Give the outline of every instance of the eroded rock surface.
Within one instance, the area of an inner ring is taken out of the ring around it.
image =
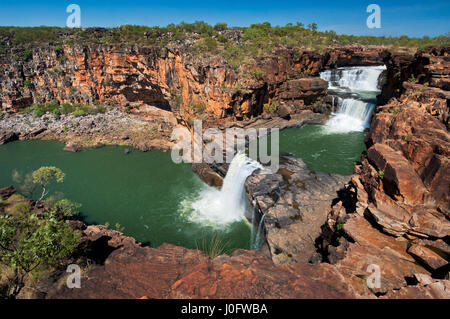
[[[91,246],[97,242],[102,243],[103,249],[114,249],[102,263],[83,273],[81,289],[69,289],[63,284],[65,277],[60,278],[46,296],[48,298],[161,298],[350,298],[354,297],[351,287],[346,283],[334,266],[325,264],[316,266],[296,264],[288,266],[277,266],[260,252],[240,250],[234,252],[232,256],[219,256],[211,260],[202,252],[166,244],[156,248],[142,247],[131,238],[101,226],[89,226],[84,231],[84,241]]]
[[[328,259],[352,285],[358,297],[382,295],[386,298],[450,298],[448,283],[450,267],[449,250],[450,222],[449,218],[450,162],[450,136],[448,129],[449,96],[446,90],[448,50],[429,51],[427,56],[418,53],[414,56],[403,55],[387,56],[388,80],[381,97],[386,93],[396,96],[385,105],[378,107],[365,141],[369,150],[364,154],[361,165],[355,167],[355,174],[340,201],[332,209],[323,230],[321,247]],[[367,268],[374,264],[381,272],[381,286],[369,289],[362,278],[367,278]],[[411,74],[415,75],[416,83],[412,81]]]
[[[14,140],[43,139],[69,140],[70,144],[80,146],[76,148],[68,147],[68,151],[76,151],[83,146],[97,146],[107,144],[126,144],[143,151],[147,151],[153,148],[167,150],[174,144],[170,140],[170,134],[177,122],[172,113],[160,111],[160,115],[155,115],[151,118],[128,114],[115,110],[111,110],[107,112],[79,117],[68,115],[55,116],[51,114],[47,114],[41,117],[35,117],[31,114],[16,114],[6,115],[0,122],[0,145]]]
[[[302,160],[291,156],[282,156],[279,170],[276,174],[256,173],[249,177],[246,183],[247,190],[251,200],[264,218],[263,220],[266,237],[270,250],[272,260],[278,264],[284,264],[292,262],[298,262],[307,263],[316,252],[315,239],[321,234],[321,227],[325,222],[330,208],[334,199],[338,197],[337,193],[351,177],[311,171]]]

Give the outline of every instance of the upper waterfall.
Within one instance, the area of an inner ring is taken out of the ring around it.
[[[380,76],[386,68],[385,66],[369,66],[367,67],[345,67],[321,72],[320,77],[329,82],[329,89],[334,91],[337,96],[343,93],[347,94],[342,98],[336,99],[337,103],[337,111],[334,113],[334,104],[332,116],[326,124],[326,131],[334,133],[338,132],[342,133],[354,131],[361,131],[370,126],[370,120],[376,104],[374,99],[379,91],[379,82]],[[333,95],[333,105],[335,100]]]
[[[367,66],[365,67],[345,67],[321,72],[320,77],[329,83],[329,89],[347,89],[353,91],[379,91],[378,82],[380,75],[386,68],[386,66]]]
[[[221,189],[219,190],[212,187],[208,187],[202,192],[197,200],[189,205],[190,214],[189,218],[193,221],[212,225],[224,225],[244,219],[247,206],[244,189],[246,180],[256,169],[264,169],[260,163],[249,158],[243,153],[238,153],[233,159],[231,163]],[[189,203],[184,203],[185,206]]]

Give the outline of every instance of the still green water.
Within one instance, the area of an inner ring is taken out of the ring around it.
[[[355,163],[361,159],[361,154],[366,148],[364,142],[364,132],[332,133],[327,131],[326,126],[316,125],[307,125],[300,128],[287,129],[280,132],[280,152],[291,153],[297,157],[301,158],[308,166],[312,170],[345,175],[352,175]]]
[[[189,217],[189,211],[184,208],[185,203],[194,202],[207,187],[191,170],[188,164],[173,164],[169,154],[157,151],[143,153],[135,150],[128,155],[124,155],[124,147],[106,147],[98,149],[91,149],[78,153],[65,152],[61,143],[49,141],[19,141],[0,146],[0,187],[10,185],[19,186],[13,180],[12,175],[16,169],[22,176],[42,166],[55,166],[60,168],[67,174],[63,184],[53,184],[51,191],[64,193],[65,197],[82,204],[81,213],[86,222],[92,224],[102,224],[109,222],[113,227],[118,222],[124,229],[124,233],[154,247],[167,243],[193,248],[205,249],[212,238],[220,238],[221,243],[226,245],[227,253],[239,248],[248,249],[252,247],[251,239],[252,233],[251,226],[245,221],[234,223],[228,226],[219,228],[193,221]],[[297,129],[289,129],[280,132],[280,152],[289,152],[303,159],[312,170],[351,175],[355,161],[360,160],[361,153],[365,148],[363,141],[364,133],[356,132],[337,134],[327,134],[323,126],[310,125]]]
[[[212,237],[218,237],[227,248],[227,252],[240,248],[250,248],[251,230],[250,226],[246,221],[238,222],[221,229],[214,228],[190,221],[186,213],[180,208],[183,200],[195,200],[199,193],[207,187],[191,170],[188,164],[173,164],[169,153],[132,151],[130,155],[124,155],[124,147],[106,147],[98,149],[91,149],[78,153],[63,152],[63,144],[50,141],[20,141],[0,146],[0,187],[11,185],[19,186],[12,179],[14,169],[23,175],[44,166],[57,166],[67,174],[63,184],[53,184],[51,192],[63,192],[65,197],[82,204],[81,211],[85,221],[91,224],[103,224],[108,221],[113,229],[117,222],[124,228],[124,233],[133,237],[142,242],[149,242],[153,248],[165,243],[169,243],[195,249],[196,248],[204,249]]]

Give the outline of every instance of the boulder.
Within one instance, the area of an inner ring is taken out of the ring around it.
[[[427,266],[433,270],[436,270],[447,265],[448,263],[446,260],[436,253],[429,249],[423,246],[414,244],[408,249],[408,253],[411,255],[421,263],[425,264]]]
[[[18,140],[19,136],[14,132],[0,132],[0,145],[4,145],[5,144],[13,141]]]
[[[429,236],[436,238],[444,238],[450,235],[450,221],[443,216],[440,212],[434,209],[421,206],[416,206],[411,210],[412,214],[409,223],[411,227],[410,233],[415,234],[426,237]]]
[[[181,278],[172,285],[171,298],[206,298],[210,299],[223,298],[239,298],[246,299],[277,298],[312,299],[319,298],[323,299],[332,298],[353,298],[354,294],[351,288],[344,280],[334,266],[327,264],[314,265],[300,264],[294,264],[286,266],[274,266],[272,261],[258,252],[238,250],[234,252],[231,257],[225,256],[218,257],[212,261],[200,264],[188,270]]]
[[[402,288],[398,290],[389,291],[387,294],[381,297],[383,299],[450,299],[450,280],[441,280],[425,285],[410,286]]]
[[[381,191],[374,189],[371,194],[372,203],[369,204],[365,213],[386,232],[395,236],[401,236],[407,233],[424,237],[430,237],[443,238],[450,235],[450,222],[444,216],[434,209],[419,205],[412,207],[395,201]]]
[[[405,239],[399,238],[398,239],[382,233],[375,228],[363,217],[354,213],[343,225],[344,238],[349,238],[350,241],[343,257],[335,263],[336,267],[353,287],[360,297],[368,297],[373,296],[373,293],[385,293],[393,289],[399,289],[408,285],[404,277],[410,277],[417,273],[423,273],[428,274],[428,271],[415,263],[413,258],[407,252],[408,243]],[[373,265],[379,267],[381,274],[380,281],[380,287],[369,288],[367,285],[367,278],[369,277],[368,266]]]
[[[367,153],[369,161],[376,166],[377,169],[384,172],[383,181],[384,190],[389,195],[395,198],[400,199],[406,204],[421,204],[424,200],[424,196],[427,192],[427,191],[418,175],[408,161],[400,154],[396,152],[390,147],[384,144],[379,144],[377,143],[370,148]]]
[[[279,90],[279,98],[284,101],[303,100],[306,104],[310,104],[316,100],[319,96],[324,96],[326,92],[328,87],[328,83],[324,80],[318,77],[311,77],[307,78],[303,78],[285,81],[281,86]]]
[[[9,187],[0,188],[0,198],[4,200],[8,199],[12,195],[16,193],[16,189],[12,186],[7,186]]]
[[[281,104],[278,108],[277,111],[277,115],[281,118],[288,120],[291,118],[292,109],[286,105],[285,104]]]
[[[431,159],[425,167],[421,176],[424,182],[424,184],[429,190],[432,197],[441,208],[448,211],[448,204],[450,201],[450,160],[448,156],[434,154]]]
[[[264,227],[267,242],[269,246],[272,260],[277,264],[287,264],[295,262],[308,263],[312,256],[316,254],[315,240],[321,233],[321,227],[326,221],[329,210],[333,201],[337,197],[337,193],[351,177],[311,171],[303,161],[292,156],[282,156],[280,168],[276,174],[268,174],[263,172],[255,173],[247,179],[246,186],[250,199],[258,209],[260,216],[264,215]]]
[[[75,143],[70,142],[68,143],[67,143],[63,150],[66,151],[70,152],[74,152],[74,153],[83,151],[83,148]]]
[[[192,170],[206,183],[211,186],[216,187],[221,187],[223,183],[223,177],[213,170],[210,166],[205,163],[193,163],[191,166]]]
[[[376,143],[382,143],[389,137],[390,131],[390,127],[393,118],[392,114],[386,113],[377,113],[373,118],[370,127],[369,131],[365,138],[367,144],[372,145]]]
[[[328,68],[334,68],[347,66],[351,66],[372,65],[376,64],[380,65],[383,64],[383,56],[388,53],[386,49],[382,47],[371,47],[355,44],[353,45],[339,46],[335,46],[329,49],[326,53],[326,58],[324,62],[324,66]]]

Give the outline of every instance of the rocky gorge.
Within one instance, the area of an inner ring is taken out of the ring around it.
[[[207,127],[297,127],[307,124],[324,124],[331,110],[332,103],[327,93],[328,83],[317,76],[320,71],[343,66],[386,65],[385,79],[372,122],[365,139],[367,149],[352,176],[314,172],[303,161],[290,155],[283,155],[279,171],[269,174],[253,173],[246,181],[247,196],[262,220],[267,246],[260,251],[237,250],[230,256],[223,255],[211,259],[201,252],[171,245],[163,245],[157,248],[144,247],[132,238],[104,227],[70,221],[72,227],[82,233],[82,244],[73,259],[84,257],[94,262],[84,268],[82,289],[70,290],[63,285],[66,273],[56,270],[41,280],[38,293],[26,296],[38,298],[450,298],[449,264],[450,244],[449,188],[450,184],[448,116],[449,112],[449,48],[432,48],[412,54],[392,51],[387,48],[355,45],[330,47],[323,52],[308,50],[284,49],[234,69],[219,56],[197,58],[178,47],[153,48],[74,45],[55,49],[35,48],[31,58],[15,60],[11,54],[0,62],[0,107],[5,113],[0,120],[0,144],[19,139],[62,139],[75,145],[88,146],[122,142],[144,151],[171,148],[170,130],[177,125],[191,127],[193,119],[203,119]],[[79,118],[72,115],[34,117],[18,112],[34,103],[55,101],[62,103],[101,103],[109,106],[108,112]],[[219,184],[227,169],[212,165],[197,171],[213,184]],[[370,289],[366,283],[369,265],[377,265],[381,272],[381,286]],[[0,190],[1,197],[6,200],[15,191],[9,188]],[[245,72],[250,68],[260,72]]]

